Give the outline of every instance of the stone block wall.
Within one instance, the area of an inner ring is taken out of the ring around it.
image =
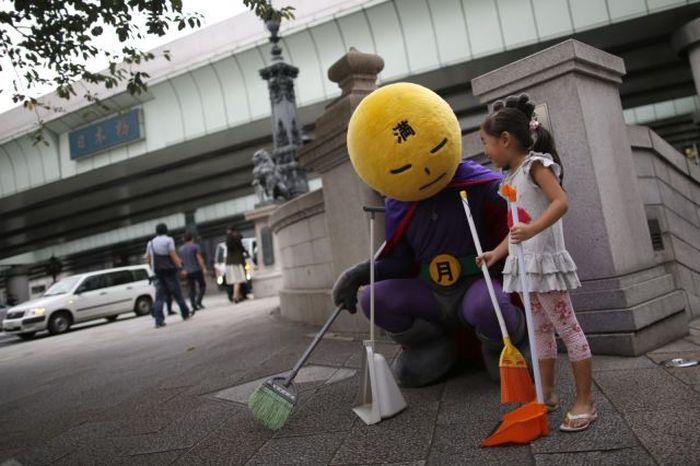
[[[650,221],[650,235],[656,235],[654,251],[656,263],[661,265],[673,276],[675,288],[685,290],[689,303],[688,309],[690,319],[700,317],[700,167],[686,158],[649,128],[640,126],[627,126],[628,135],[633,151],[635,166],[648,220]]]
[[[327,220],[323,188],[305,194],[284,204],[271,215],[269,222],[279,246],[282,271],[282,288],[280,292],[280,312],[282,317],[294,321],[317,325],[323,324],[334,309],[331,296],[331,290],[336,277]],[[362,332],[367,330],[367,324],[363,317],[343,313],[338,319],[334,329],[346,332]]]

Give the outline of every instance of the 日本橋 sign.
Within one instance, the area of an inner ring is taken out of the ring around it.
[[[139,109],[135,109],[78,129],[69,133],[69,137],[70,153],[71,159],[75,159],[89,156],[108,149],[138,140],[143,138],[140,122],[141,117]]]

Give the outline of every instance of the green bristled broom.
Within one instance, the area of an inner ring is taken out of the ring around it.
[[[253,416],[268,428],[274,430],[278,430],[284,425],[291,414],[297,401],[297,390],[293,381],[300,369],[306,362],[324,335],[343,309],[340,305],[326,322],[287,377],[274,377],[266,381],[253,392],[249,399],[249,408]]]

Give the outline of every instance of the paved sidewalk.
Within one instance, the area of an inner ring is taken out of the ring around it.
[[[276,299],[249,301],[233,306],[219,296],[209,298],[207,309],[185,323],[172,318],[165,329],[154,330],[148,318],[129,319],[30,342],[0,342],[0,465],[33,464],[301,464],[592,464],[696,464],[700,455],[697,425],[700,414],[700,366],[687,369],[665,369],[657,363],[676,356],[700,358],[700,322],[693,323],[692,335],[639,358],[594,357],[595,396],[601,418],[586,432],[567,435],[556,430],[564,412],[550,415],[551,435],[526,446],[480,449],[479,442],[494,429],[505,409],[499,405],[499,390],[480,370],[468,369],[443,383],[428,388],[403,390],[410,408],[399,415],[374,426],[366,426],[350,411],[358,394],[361,343],[345,339],[325,339],[312,357],[296,410],[283,430],[274,434],[254,422],[243,404],[231,400],[241,399],[256,385],[240,385],[289,369],[308,344],[315,329],[286,322],[275,317]],[[564,408],[570,403],[573,390],[565,358],[560,358],[557,384]],[[396,355],[397,346],[382,343],[378,349],[389,359]]]

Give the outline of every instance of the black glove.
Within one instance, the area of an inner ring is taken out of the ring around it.
[[[365,261],[343,271],[333,286],[332,294],[334,302],[337,306],[341,306],[346,309],[351,313],[356,313],[357,294],[360,287],[369,283],[370,277],[370,265],[369,261]]]

